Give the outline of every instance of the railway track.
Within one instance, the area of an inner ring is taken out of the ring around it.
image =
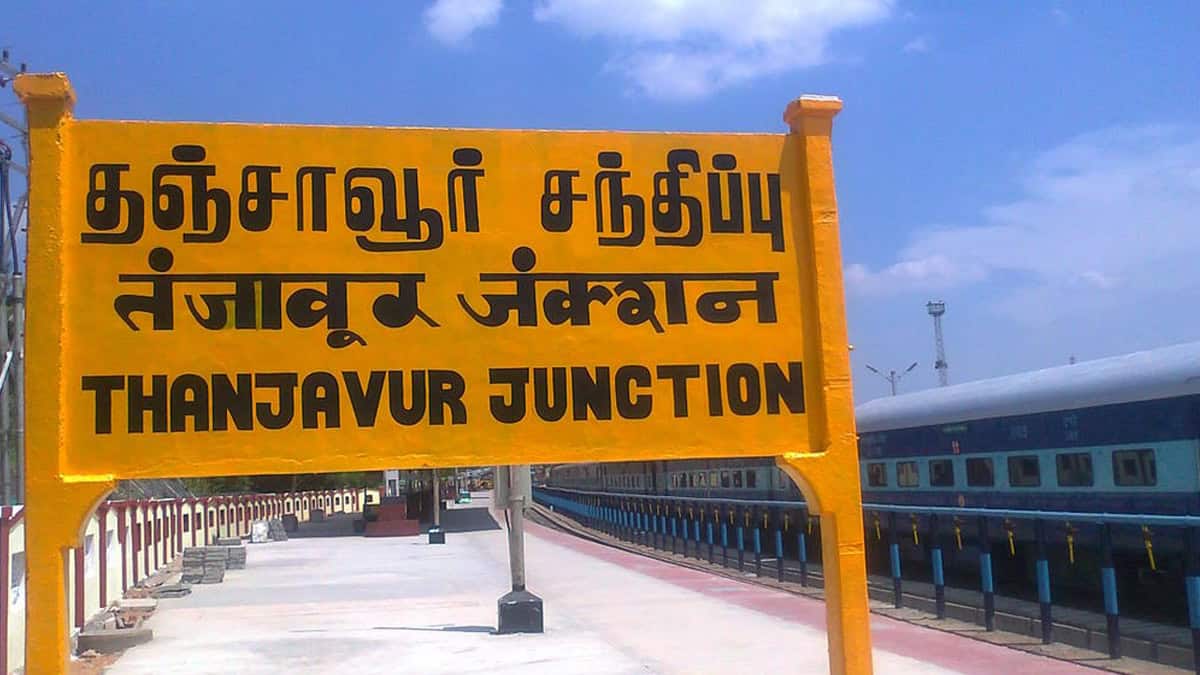
[[[1106,654],[1105,615],[1056,607],[1053,643],[1043,644],[1041,640],[1038,603],[996,597],[995,631],[984,631],[981,593],[967,589],[946,587],[946,619],[936,619],[933,585],[905,580],[901,608],[894,608],[892,579],[872,576],[867,585],[872,613],[922,626],[1112,672],[1160,675],[1193,672],[1190,638],[1185,629],[1133,620],[1122,621],[1123,658],[1113,659]],[[606,546],[614,547],[665,562],[791,593],[824,600],[820,564],[808,563],[803,585],[798,561],[784,560],[780,575],[780,563],[773,557],[756,557],[747,550],[739,560],[737,551],[679,539],[673,551],[586,526],[541,504],[535,504],[528,510],[531,519],[539,523]],[[671,547],[665,540],[659,545]]]

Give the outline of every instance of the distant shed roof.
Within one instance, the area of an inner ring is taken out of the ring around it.
[[[856,420],[858,432],[889,430],[989,418],[1065,410],[1200,393],[1200,341],[1168,347],[1007,376],[872,400],[856,407]]]

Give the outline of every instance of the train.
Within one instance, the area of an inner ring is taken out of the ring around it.
[[[1200,515],[1200,341],[874,400],[856,407],[863,503],[1026,510],[1031,511]],[[797,486],[767,457],[714,460],[689,460],[561,465],[549,469],[546,486],[622,493],[732,499],[797,501],[803,499]],[[1142,541],[1130,539],[1121,545],[1138,548]]]

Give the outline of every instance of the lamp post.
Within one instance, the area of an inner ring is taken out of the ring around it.
[[[890,370],[886,375],[881,371],[868,364],[865,367],[872,372],[878,375],[889,382],[892,396],[897,396],[897,384],[903,377],[917,367],[918,363],[914,362],[906,369],[898,374],[896,370]]]

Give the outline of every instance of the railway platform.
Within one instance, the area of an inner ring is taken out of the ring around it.
[[[526,550],[529,587],[546,601],[546,633],[538,635],[494,635],[497,598],[509,589],[506,535],[478,495],[470,507],[459,506],[444,514],[447,544],[428,546],[424,537],[371,539],[351,535],[348,519],[341,537],[336,521],[323,523],[320,531],[285,542],[249,546],[246,570],[230,571],[222,585],[196,586],[188,597],[162,600],[150,623],[155,640],[126,651],[107,672],[119,675],[174,673],[506,672],[537,673],[826,673],[828,667],[822,602],[647,558],[532,523],[527,525]],[[1024,652],[880,616],[871,617],[876,673],[1094,673],[1088,666]]]

